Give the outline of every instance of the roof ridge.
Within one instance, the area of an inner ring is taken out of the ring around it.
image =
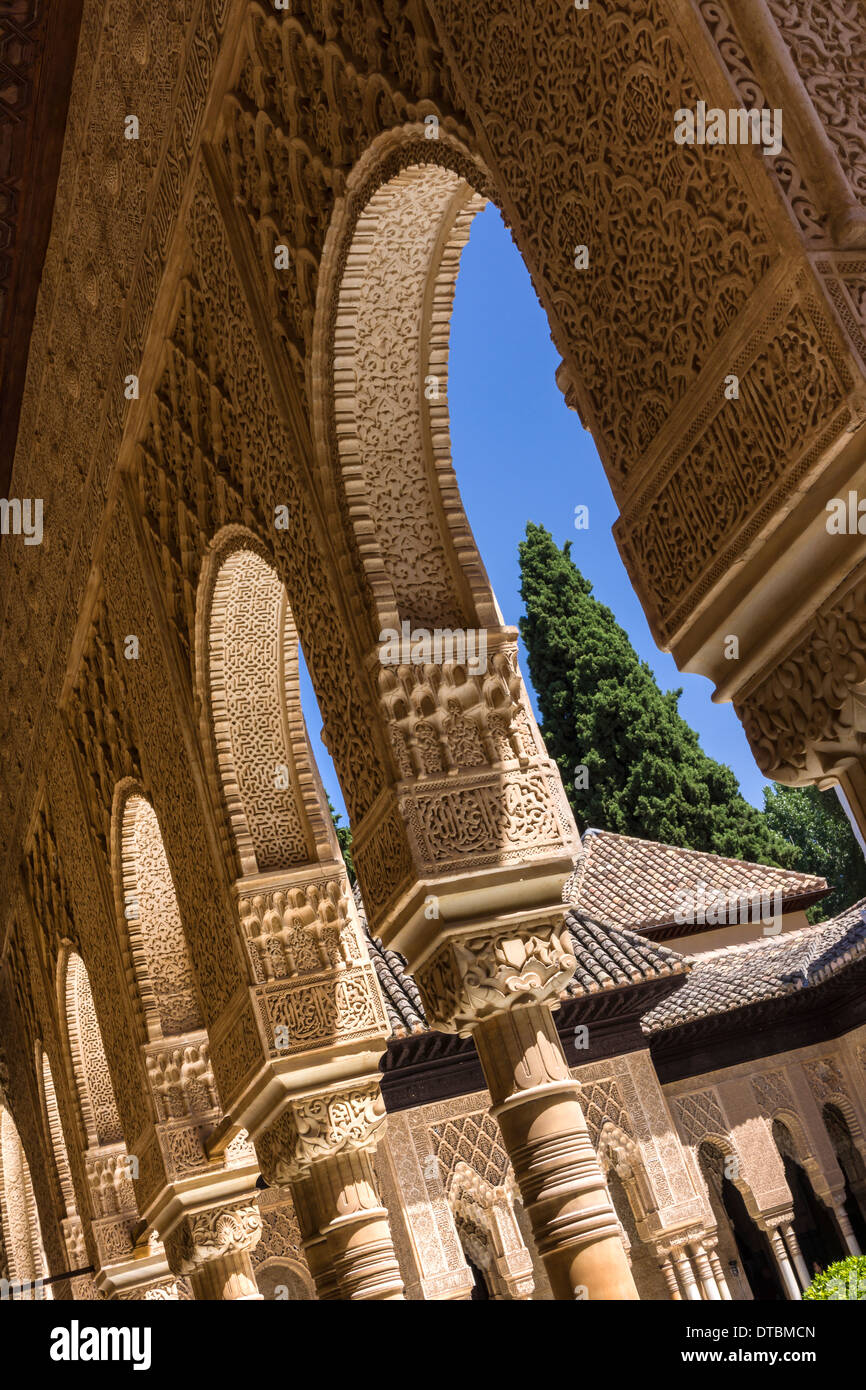
[[[720,855],[712,851],[674,845],[638,836],[625,835],[618,832],[592,828],[585,831],[582,840],[590,838],[590,846],[584,846],[584,854],[589,857],[593,844],[603,837],[609,840],[616,840],[704,860],[712,860],[729,867],[748,867],[768,873],[773,873],[802,882],[806,881],[827,886],[826,878],[793,869],[786,869],[773,865],[765,865],[755,861]]]

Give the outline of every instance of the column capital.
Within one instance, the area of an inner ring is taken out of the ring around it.
[[[556,1001],[575,971],[576,961],[564,916],[556,919],[521,924],[520,928],[449,937],[414,974],[423,997],[429,1020],[440,1030],[469,1033],[478,1022],[519,1006]]]
[[[366,1082],[357,1082],[325,1092],[293,1100],[270,1127],[256,1139],[256,1151],[262,1171],[267,1181],[274,1185],[287,1185],[302,1177],[317,1163],[349,1153],[375,1149],[383,1134],[387,1114],[377,1078]]]
[[[262,1230],[261,1212],[255,1202],[245,1201],[229,1205],[212,1207],[185,1214],[164,1240],[165,1248],[170,1268],[176,1275],[189,1276],[198,1273],[210,1262],[223,1259],[230,1255],[252,1251],[258,1243]]]
[[[757,1218],[757,1224],[770,1236],[781,1227],[792,1225],[794,1220],[793,1208],[787,1210],[768,1213],[759,1212]]]

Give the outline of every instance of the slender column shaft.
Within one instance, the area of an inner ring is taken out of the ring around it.
[[[691,1260],[685,1249],[680,1249],[679,1253],[674,1256],[675,1264],[688,1301],[702,1301],[702,1295],[696,1279]]]
[[[659,1266],[668,1289],[669,1294],[671,1301],[682,1301],[682,1297],[671,1257],[667,1255],[659,1261]]]
[[[709,1260],[722,1301],[732,1301],[732,1297],[717,1250],[711,1249],[708,1253]]]
[[[834,1201],[833,1210],[840,1233],[847,1248],[852,1255],[860,1256],[862,1252],[846,1211],[843,1204],[839,1201]]]
[[[345,1153],[317,1163],[309,1170],[316,1203],[323,1218],[329,1218],[323,1228],[341,1299],[353,1301],[372,1300],[402,1300],[404,1296],[402,1280],[393,1244],[387,1213],[380,1201],[371,1156],[367,1151]]]
[[[694,1262],[700,1284],[705,1296],[708,1301],[721,1301],[721,1294],[716,1282],[705,1248],[701,1243],[697,1243],[692,1247]]]
[[[195,1300],[214,1301],[262,1300],[262,1296],[258,1291],[248,1250],[234,1252],[203,1263],[200,1268],[188,1276]]]
[[[771,1247],[789,1299],[798,1302],[801,1298],[801,1292],[786,1252],[785,1246],[778,1229],[773,1228],[768,1233]]]
[[[620,1236],[618,1224],[586,1126],[575,1081],[571,1080],[551,1012],[546,1005],[525,1005],[493,1016],[475,1025],[474,1037],[493,1102],[492,1114],[497,1118],[555,1299],[571,1300],[583,1289],[590,1300],[634,1300],[638,1297]]]
[[[316,1202],[313,1183],[308,1175],[291,1182],[290,1186],[296,1215],[300,1231],[302,1249],[315,1285],[317,1296],[320,1301],[334,1301],[340,1298],[339,1285],[326,1233],[322,1230],[323,1218]]]
[[[793,1226],[789,1223],[781,1228],[782,1235],[799,1280],[801,1289],[805,1291],[809,1286],[811,1281],[805,1261]]]

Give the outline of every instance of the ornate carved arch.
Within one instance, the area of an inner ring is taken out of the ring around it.
[[[63,1217],[76,1215],[76,1205],[69,1158],[61,1122],[54,1080],[48,1056],[41,1046],[37,1045],[36,1054],[37,1074],[41,1083],[41,1097],[44,1114],[44,1121],[49,1135],[63,1203]]]
[[[843,1107],[839,1098],[828,1099],[823,1105],[821,1113],[823,1122],[831,1141],[836,1158],[846,1177],[852,1184],[866,1181],[866,1161],[864,1161],[864,1146],[862,1133],[849,1100],[848,1105],[849,1115]]]
[[[34,1282],[46,1274],[46,1265],[37,1207],[28,1163],[18,1131],[8,1109],[0,1106],[0,1213],[11,1282]]]
[[[310,1274],[303,1261],[282,1255],[271,1256],[261,1263],[256,1263],[256,1281],[259,1292],[266,1299],[275,1299],[293,1301],[315,1301],[316,1295]]]
[[[772,1135],[775,1146],[783,1161],[786,1156],[801,1167],[807,1175],[817,1196],[825,1200],[829,1198],[829,1185],[823,1169],[813,1151],[804,1126],[798,1114],[790,1109],[779,1109],[772,1118]]]
[[[384,134],[374,141],[351,174],[328,231],[320,270],[311,380],[322,388],[313,405],[324,483],[340,508],[368,601],[370,638],[407,620],[426,628],[501,627],[502,619],[464,512],[452,466],[447,399],[448,338],[459,261],[474,216],[488,198],[492,184],[480,161],[450,135],[426,140],[424,126],[414,125]]]
[[[61,1015],[75,1082],[75,1086],[89,1147],[123,1142],[123,1134],[86,967],[78,954],[64,947],[58,972],[64,1007]]]
[[[148,1039],[176,1036],[203,1027],[195,977],[156,812],[137,784],[127,780],[116,789],[112,818],[112,854],[115,888],[128,971],[132,979]]]
[[[203,566],[196,607],[196,667],[203,740],[211,774],[230,829],[233,854],[243,876],[296,867],[317,860],[333,859],[338,852],[330,820],[322,811],[327,802],[312,754],[300,701],[298,636],[285,589],[261,540],[240,526],[226,526],[215,536]]]
[[[710,1194],[715,1194],[721,1210],[725,1211],[722,1195],[722,1178],[727,1175],[725,1171],[725,1159],[735,1160],[735,1176],[728,1179],[743,1197],[749,1216],[758,1224],[760,1209],[751,1187],[744,1176],[742,1159],[731,1136],[723,1133],[713,1133],[707,1132],[695,1145],[698,1173],[705,1186],[710,1207],[714,1209]]]
[[[656,1205],[640,1148],[636,1141],[619,1126],[611,1121],[606,1121],[601,1130],[597,1145],[597,1152],[602,1171],[606,1175],[611,1168],[619,1177],[629,1201],[640,1235],[644,1238],[646,1218]]]
[[[860,1122],[850,1098],[845,1091],[830,1091],[823,1097],[822,1113],[829,1105],[839,1111],[844,1120],[853,1141],[862,1149],[864,1142],[864,1136]]]

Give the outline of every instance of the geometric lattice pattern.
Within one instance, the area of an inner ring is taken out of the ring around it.
[[[727,1126],[714,1093],[709,1089],[677,1100],[673,1103],[679,1115],[682,1128],[689,1143],[699,1142],[705,1135],[727,1135]]]
[[[597,1146],[601,1130],[606,1122],[611,1122],[628,1135],[633,1138],[627,1111],[615,1080],[610,1079],[589,1085],[584,1083],[581,1088],[580,1099],[593,1145]]]
[[[510,1161],[503,1146],[501,1133],[495,1120],[483,1111],[476,1114],[451,1119],[431,1127],[435,1151],[439,1162],[442,1183],[447,1187],[448,1180],[461,1160],[476,1172],[493,1188],[503,1187],[510,1172]]]
[[[782,1071],[770,1073],[764,1073],[752,1078],[752,1089],[761,1112],[769,1118],[782,1109],[796,1109],[789,1087]]]

